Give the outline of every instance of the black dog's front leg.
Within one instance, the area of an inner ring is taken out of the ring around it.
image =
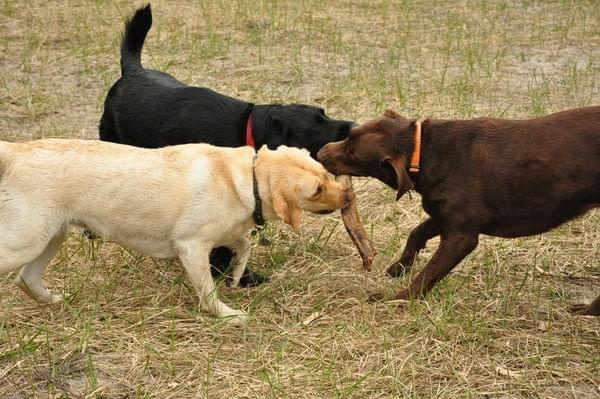
[[[218,247],[212,250],[210,257],[211,271],[212,276],[216,279],[228,276],[230,271],[230,265],[233,257],[233,253],[228,247]],[[254,272],[247,267],[239,283],[240,287],[250,287],[257,286],[269,281],[268,277],[259,273]]]

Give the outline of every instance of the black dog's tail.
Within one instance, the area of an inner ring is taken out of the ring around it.
[[[121,71],[123,76],[129,72],[140,70],[142,69],[141,58],[141,53],[145,38],[152,24],[152,16],[150,4],[137,10],[132,18],[126,22],[125,31],[122,38],[121,47]]]

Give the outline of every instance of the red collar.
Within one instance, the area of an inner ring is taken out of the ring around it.
[[[247,121],[246,132],[246,145],[251,147],[256,148],[255,142],[253,134],[253,113],[250,113],[250,114]]]

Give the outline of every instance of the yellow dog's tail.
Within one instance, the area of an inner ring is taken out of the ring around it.
[[[0,141],[0,179],[1,179],[4,172],[8,166],[9,161],[12,159],[12,150],[10,147],[12,144],[8,142],[4,141]]]

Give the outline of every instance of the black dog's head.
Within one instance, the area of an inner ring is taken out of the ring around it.
[[[288,105],[274,105],[267,109],[264,123],[266,136],[264,141],[271,149],[283,145],[308,149],[312,157],[316,159],[317,152],[327,143],[345,139],[348,135],[351,128],[356,124],[351,121],[329,119],[322,108],[300,104],[292,104]]]

